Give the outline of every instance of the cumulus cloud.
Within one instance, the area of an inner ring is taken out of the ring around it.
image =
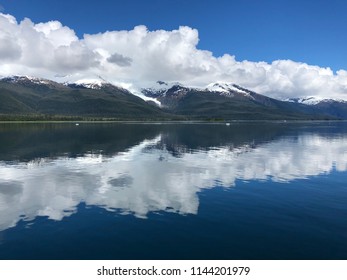
[[[98,66],[99,62],[98,59],[98,55],[84,46],[84,45],[79,42],[75,42],[68,46],[59,46],[54,53],[54,59],[55,65],[52,65],[63,72],[65,70],[69,72],[76,70],[85,70],[89,69],[94,66]]]
[[[3,32],[2,33],[0,29],[0,42],[1,40],[0,49],[0,61],[14,61],[21,57],[21,49],[19,45],[15,42],[10,34]]]
[[[13,16],[0,13],[0,75],[24,74],[59,80],[58,77],[68,77],[71,81],[99,76],[117,84],[126,84],[128,88],[140,87],[159,80],[169,81],[177,81],[187,85],[202,87],[212,82],[221,81],[235,83],[266,95],[278,98],[312,96],[329,97],[347,99],[347,70],[340,70],[335,73],[330,69],[289,60],[278,60],[271,63],[263,62],[239,61],[232,55],[228,54],[218,57],[214,56],[211,51],[198,49],[199,35],[197,30],[186,26],[171,31],[161,30],[150,31],[144,26],[137,26],[133,30],[113,31],[95,34],[85,34],[82,39],[78,38],[73,30],[57,21],[51,21],[43,23],[34,23],[28,18],[18,23]]]

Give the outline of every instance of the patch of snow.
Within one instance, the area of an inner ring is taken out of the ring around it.
[[[242,94],[245,96],[250,96],[250,94],[248,92],[241,89],[235,86],[234,84],[222,82],[218,82],[216,83],[212,83],[208,85],[207,85],[206,89],[209,91],[214,92],[221,92],[225,93],[229,95],[233,92],[237,92]]]
[[[308,105],[316,105],[322,102],[337,102],[346,103],[347,101],[340,99],[325,98],[316,96],[309,96],[309,97],[291,98],[284,99],[284,101],[290,102],[303,104]]]
[[[298,99],[300,100],[298,102],[303,104],[310,105],[315,105],[323,101],[325,99],[318,97],[314,97],[312,96],[310,97]]]
[[[249,99],[255,99],[255,97],[251,95],[249,91],[243,89],[237,85],[235,84],[222,82],[218,82],[216,83],[212,83],[206,86],[205,90],[212,92],[218,93],[221,95],[228,97],[235,97],[235,95],[242,96],[243,96]]]
[[[70,84],[74,84],[80,86],[82,86],[86,88],[93,89],[99,89],[104,85],[109,83],[101,79],[80,79],[82,80],[78,80],[72,83],[64,83],[68,85]]]
[[[209,91],[214,92],[223,92],[228,93],[230,91],[227,84],[219,83],[212,83],[208,85],[207,85],[206,89]]]
[[[138,91],[132,91],[131,93],[134,95],[139,97],[145,101],[151,101],[158,105],[160,107],[162,106],[160,101],[155,98],[145,96],[145,95]]]
[[[35,84],[50,84],[54,82],[46,79],[45,79],[29,76],[22,76],[12,75],[14,76],[3,77],[2,76],[0,80],[6,80],[6,81],[14,83],[21,82],[29,81]]]
[[[165,96],[166,92],[170,89],[175,86],[179,86],[183,87],[184,86],[180,83],[176,82],[168,82],[158,81],[154,84],[151,84],[150,86],[142,88],[141,91],[142,92],[150,92],[158,95],[162,95]]]

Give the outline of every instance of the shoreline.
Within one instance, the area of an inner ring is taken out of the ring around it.
[[[284,124],[297,123],[340,123],[347,122],[347,120],[321,120],[316,120],[219,120],[184,120],[8,120],[4,121],[0,120],[0,124],[36,124],[43,123],[41,124],[58,123],[74,124],[93,123],[108,123],[131,124],[226,124],[249,123],[280,123]]]

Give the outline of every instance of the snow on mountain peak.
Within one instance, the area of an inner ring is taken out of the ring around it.
[[[176,82],[168,82],[158,81],[154,84],[152,84],[149,86],[141,89],[141,92],[145,94],[145,95],[150,93],[152,95],[165,95],[168,90],[175,86],[181,87],[185,87],[180,83]]]
[[[232,97],[234,91],[241,94],[245,96],[250,96],[249,92],[248,92],[244,90],[240,87],[234,84],[230,83],[220,82],[216,82],[218,83],[212,83],[208,85],[207,85],[206,89],[209,91],[214,92],[221,92],[229,96],[231,95]]]
[[[14,76],[2,77],[0,80],[13,83],[27,82],[31,82],[35,84],[51,84],[52,82],[52,81],[45,79],[30,76],[26,76],[12,75]]]
[[[94,89],[99,89],[103,87],[104,85],[111,84],[106,81],[100,78],[98,79],[81,79],[71,83],[71,82],[64,83],[67,85],[71,85],[80,86],[85,88]]]
[[[218,82],[219,83],[212,83],[208,85],[207,85],[206,89],[213,92],[226,92],[226,93],[230,91],[230,87],[228,86],[231,86],[226,83],[222,83]]]
[[[308,105],[315,105],[319,103],[325,99],[323,98],[311,96],[310,97],[300,98],[299,97],[298,103],[300,103]]]
[[[316,96],[307,96],[309,97],[291,98],[285,99],[284,101],[303,104],[308,105],[316,105],[323,102],[334,102],[347,103],[347,101],[340,99],[325,98]]]

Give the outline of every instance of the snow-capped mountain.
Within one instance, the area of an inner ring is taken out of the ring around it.
[[[190,92],[200,92],[211,93],[217,95],[233,98],[245,98],[254,100],[257,94],[232,83],[226,83],[220,82],[208,84],[207,86],[203,87],[196,87],[186,86],[178,82],[172,83],[165,82],[161,81],[157,81],[154,85],[143,89],[141,91],[145,96],[155,98],[159,100],[166,97],[171,97],[173,96],[178,97],[182,97]]]
[[[200,94],[201,97],[211,97],[216,96],[224,97],[235,100],[240,100],[256,102],[260,103],[264,105],[271,105],[274,99],[261,95],[241,87],[235,84],[231,83],[223,83],[221,82],[208,84],[207,86],[203,87],[194,87],[186,86],[180,83],[169,83],[161,81],[157,81],[153,86],[142,89],[141,91],[144,96],[153,98],[157,100],[165,107],[169,107],[176,106],[179,101],[184,99],[188,95]]]
[[[335,99],[329,99],[318,97],[293,98],[284,100],[279,100],[256,93],[233,83],[226,83],[222,82],[212,83],[204,87],[193,87],[185,86],[179,83],[170,83],[159,81],[152,86],[142,89],[141,94],[159,101],[163,107],[175,110],[180,110],[180,108],[189,106],[191,108],[203,100],[207,104],[209,104],[213,107],[217,107],[213,104],[217,102],[223,103],[220,98],[225,98],[223,107],[230,102],[234,102],[234,104],[254,106],[264,106],[271,110],[276,108],[281,111],[296,111],[302,114],[309,114],[331,116],[344,119],[347,118],[347,101]],[[195,100],[193,104],[191,100]],[[201,103],[199,106],[203,106]]]
[[[140,89],[130,84],[123,84],[127,88],[115,85],[101,78],[95,79],[85,79],[71,82],[59,83],[45,79],[27,76],[0,77],[0,115],[14,112],[18,114],[46,114],[69,115],[74,114],[106,116],[120,116],[130,118],[134,118],[129,112],[136,112],[141,115],[171,116],[198,119],[327,119],[335,118],[347,119],[347,101],[312,97],[294,98],[283,101],[268,97],[249,90],[233,83],[216,82],[202,87],[192,87],[177,83],[159,81],[150,86]],[[153,102],[161,107],[154,106]]]
[[[253,99],[255,98],[251,95],[251,91],[244,89],[238,85],[219,82],[210,84],[205,87],[194,87],[186,86],[180,83],[176,82],[169,82],[171,83],[161,81],[157,81],[154,85],[142,89],[141,92],[146,96],[154,98],[161,98],[171,96],[182,96],[186,94],[191,91],[204,92],[210,92],[219,95],[230,97],[240,96],[249,98]]]
[[[65,82],[64,84],[70,87],[75,88],[79,88],[96,89],[100,89],[108,85],[112,85],[112,84],[102,79],[83,79],[73,82]]]
[[[171,83],[161,81],[157,81],[157,82],[149,87],[145,88],[142,88],[141,91],[145,96],[153,98],[159,98],[165,96],[171,89],[171,92],[177,92],[183,89],[188,89],[181,84],[177,82],[169,82]]]
[[[23,85],[23,86],[36,85],[43,85],[49,87],[60,87],[63,85],[61,84],[51,80],[40,78],[29,76],[19,76],[15,75],[13,76],[4,77],[0,78],[0,81],[9,83]]]
[[[310,97],[293,98],[289,98],[284,100],[285,101],[296,103],[298,103],[308,105],[316,105],[322,103],[332,103],[336,102],[341,103],[347,103],[347,101],[341,99],[337,99],[325,98],[313,96],[308,96]]]
[[[212,92],[216,92],[216,93],[229,97],[233,97],[236,95],[241,95],[249,98],[254,99],[252,95],[250,94],[251,92],[235,84],[229,83],[217,82],[219,83],[212,83],[208,85],[207,86],[205,90]]]
[[[328,116],[333,116],[342,119],[347,119],[347,101],[340,99],[325,98],[317,97],[309,96],[311,97],[294,98],[288,99],[285,101],[292,103],[300,105],[305,105],[311,108],[317,112],[321,114],[324,114]]]
[[[105,82],[100,83],[97,81],[81,81],[75,84],[71,83],[58,83],[44,79],[22,76],[14,76],[0,79],[0,118],[8,119],[12,117],[26,120],[29,119],[49,119],[53,116],[59,119],[64,119],[72,117],[88,117],[127,119],[138,118],[153,118],[162,116],[163,112],[157,107],[149,104],[125,89]]]
[[[95,79],[84,79],[78,80],[74,82],[66,82],[63,84],[70,88],[75,89],[88,89],[98,91],[112,92],[113,91],[121,92],[124,94],[132,94],[130,91],[122,87],[113,84],[107,81],[100,77],[101,78]]]

